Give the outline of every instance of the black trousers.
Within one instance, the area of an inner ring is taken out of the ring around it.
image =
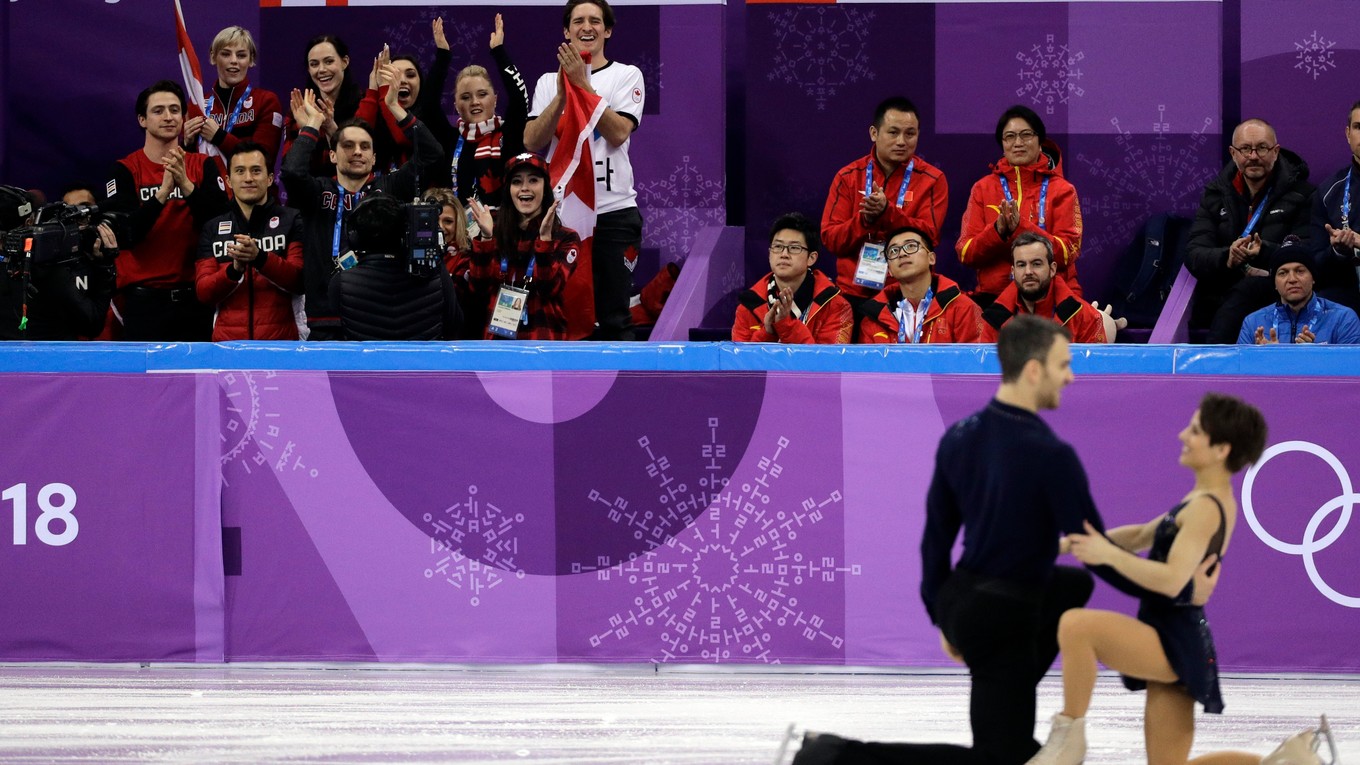
[[[175,288],[151,288],[132,286],[122,292],[121,315],[123,321],[122,338],[127,341],[148,342],[205,342],[211,339],[213,313],[211,308],[198,302],[192,284]]]
[[[1249,314],[1274,302],[1278,299],[1273,277],[1246,276],[1231,287],[1213,315],[1206,341],[1211,344],[1236,344],[1243,322]]]
[[[1094,586],[1091,574],[1083,569],[1058,566],[1047,588],[1032,588],[958,571],[943,586],[938,597],[938,613],[941,630],[963,657],[971,674],[970,719],[973,738],[973,748],[942,744],[911,744],[848,741],[834,762],[870,765],[904,765],[911,763],[1022,765],[1041,748],[1034,736],[1036,717],[1036,688],[1058,654],[1057,625],[1063,611],[1086,605]]]
[[[592,270],[596,319],[598,326],[591,339],[605,341],[630,341],[634,339],[631,321],[630,301],[633,293],[633,273],[626,258],[629,247],[634,251],[633,264],[641,250],[643,220],[638,208],[632,207],[599,215],[594,229],[592,249]]]

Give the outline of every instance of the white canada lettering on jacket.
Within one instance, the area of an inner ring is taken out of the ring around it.
[[[147,201],[153,198],[160,187],[158,186],[151,186],[139,187],[139,193],[141,201]],[[179,187],[175,186],[169,194],[169,199],[184,199],[184,195]]]
[[[287,249],[286,235],[282,233],[253,239],[259,249],[264,252],[275,253],[281,253]],[[216,258],[225,260],[230,258],[226,251],[226,246],[236,240],[232,239],[223,239],[214,241],[212,245],[213,254]]]

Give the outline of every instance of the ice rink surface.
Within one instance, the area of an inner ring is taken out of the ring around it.
[[[870,739],[967,743],[967,676],[955,673],[855,673],[841,669],[818,673],[661,665],[489,667],[410,665],[0,665],[0,763],[180,762],[185,763],[334,762],[585,763],[772,763],[788,725]],[[1224,678],[1225,715],[1199,715],[1195,754],[1226,748],[1266,753],[1290,733],[1316,724],[1318,713],[1327,712],[1340,746],[1341,762],[1360,764],[1360,676],[1267,677],[1230,675]],[[1126,692],[1113,676],[1101,676],[1088,724],[1089,763],[1142,763],[1142,694]],[[1040,688],[1038,736],[1046,736],[1049,716],[1061,706],[1058,678],[1052,674]]]

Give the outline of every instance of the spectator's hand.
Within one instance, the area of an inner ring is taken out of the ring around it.
[[[1329,224],[1325,224],[1325,228],[1329,236],[1330,243],[1334,248],[1341,247],[1360,248],[1360,232],[1348,228],[1336,229]]]
[[[98,224],[96,229],[97,235],[93,243],[94,253],[94,257],[97,259],[104,256],[113,257],[117,255],[118,251],[118,246],[115,234],[107,222]]]
[[[295,122],[301,127],[309,127],[313,129],[321,129],[325,119],[324,112],[319,108],[317,97],[311,90],[305,90],[293,89],[290,98],[290,104]]]
[[[398,106],[398,89],[396,85],[399,76],[397,67],[389,62],[381,65],[379,72],[380,85],[387,89],[383,96],[384,102],[391,111]]]
[[[167,154],[164,163],[165,175],[171,177],[173,185],[181,190],[183,196],[187,198],[193,191],[195,187],[193,182],[188,179],[185,167],[185,152],[180,146],[173,146]]]
[[[998,234],[1004,239],[1008,239],[1016,230],[1019,226],[1020,220],[1018,207],[1013,201],[1002,200],[999,206],[999,216],[995,224]]]
[[[434,43],[438,49],[448,51],[450,47],[444,32],[444,23],[442,18],[436,18],[432,20],[432,32]]]
[[[1249,258],[1247,247],[1250,241],[1250,237],[1245,237],[1234,240],[1229,248],[1227,266],[1231,269],[1236,269],[1242,266]]]
[[[1192,578],[1193,585],[1192,594],[1192,605],[1201,607],[1207,604],[1217,584],[1222,567],[1219,563],[1220,557],[1215,554],[1209,554],[1196,570]]]
[[[243,272],[258,258],[260,251],[257,244],[249,235],[241,234],[236,234],[233,242],[227,245],[227,253],[233,260],[237,269]]]
[[[589,69],[578,51],[572,44],[565,42],[558,47],[558,57],[561,76],[589,93],[593,93],[589,80]]]
[[[866,223],[872,223],[886,209],[887,203],[887,198],[881,186],[875,186],[871,194],[865,196],[862,202],[860,212],[863,218]]]
[[[216,121],[209,117],[204,117],[201,126],[201,131],[204,138],[211,142],[221,128]]]
[[[1248,260],[1253,259],[1259,255],[1261,250],[1261,240],[1259,234],[1253,233],[1247,241],[1244,247]]]
[[[323,121],[319,129],[323,131],[329,137],[334,136],[338,129],[334,116],[334,107],[330,100],[323,94],[317,93],[314,103],[317,109],[321,112]]]
[[[1268,335],[1264,327],[1258,326],[1255,332],[1255,344],[1259,345],[1268,344],[1278,344],[1277,330],[1273,327],[1270,329]]]
[[[1112,304],[1107,304],[1102,308],[1097,301],[1092,301],[1091,305],[1095,308],[1103,313],[1113,321],[1116,329],[1125,329],[1128,325],[1128,321],[1126,317],[1114,317],[1112,313]]]
[[[204,131],[205,117],[201,116],[195,116],[185,121],[183,128],[183,143],[188,144],[200,136]]]
[[[1071,554],[1086,565],[1100,565],[1107,564],[1124,552],[1094,528],[1089,521],[1083,521],[1085,533],[1070,534],[1066,536],[1069,541]]]
[[[493,233],[494,221],[490,210],[480,201],[474,197],[469,201],[469,209],[480,230],[479,238],[488,240],[493,238]]]
[[[494,49],[504,44],[504,28],[502,15],[498,13],[495,17],[494,22],[494,30],[490,36],[489,43],[489,48]]]
[[[1305,325],[1296,335],[1294,341],[1296,343],[1315,343],[1315,336],[1309,326]]]
[[[939,639],[942,651],[952,660],[960,664],[964,664],[965,662],[961,654],[949,641],[941,630]]]
[[[558,201],[554,201],[545,212],[539,230],[539,239],[543,241],[552,241],[558,206]]]

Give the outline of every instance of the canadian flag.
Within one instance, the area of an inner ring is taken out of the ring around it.
[[[595,170],[591,147],[591,140],[598,122],[608,105],[596,94],[589,93],[560,76],[559,81],[564,97],[563,113],[557,124],[555,142],[548,155],[550,177],[558,203],[558,215],[563,225],[576,231],[581,241],[581,246],[566,285],[564,295],[568,323],[567,338],[574,340],[584,339],[594,332],[595,322],[591,249],[596,218],[595,201]],[[589,53],[581,53],[588,67],[590,61]]]
[[[199,63],[186,27],[180,0],[174,0],[177,27],[178,47],[178,56],[186,94],[189,103],[185,119],[206,115],[206,104]],[[200,138],[198,142],[199,151],[215,157],[221,158],[220,151],[212,144]]]

